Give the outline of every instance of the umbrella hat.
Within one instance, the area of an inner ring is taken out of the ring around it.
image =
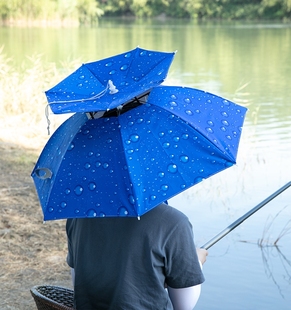
[[[68,218],[124,216],[139,217],[161,203],[203,180],[233,165],[235,161],[246,109],[222,98],[202,91],[189,88],[165,86],[159,86],[152,90],[146,103],[115,116],[89,119],[85,113],[78,113],[72,116],[57,129],[46,145],[32,173],[43,211],[45,220]]]
[[[135,97],[143,94],[164,81],[175,54],[174,52],[170,53],[146,50],[137,47],[136,49],[114,56],[101,60],[84,64],[58,84],[49,90],[45,92],[50,107],[54,114],[79,112],[104,111],[115,108],[125,103]]]

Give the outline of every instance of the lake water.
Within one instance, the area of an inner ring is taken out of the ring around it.
[[[170,204],[185,212],[193,224],[196,242],[199,247],[239,217],[291,180],[291,24],[247,23],[205,23],[199,24],[189,21],[137,21],[109,19],[101,21],[98,28],[49,29],[43,28],[0,28],[0,46],[4,45],[4,53],[14,59],[17,66],[29,56],[43,53],[43,61],[60,63],[64,61],[78,59],[82,62],[92,61],[127,51],[136,47],[165,51],[177,51],[166,84],[190,86],[214,93],[248,107],[248,111],[238,154],[237,165],[201,183],[170,200]],[[196,309],[265,309],[291,309],[291,188],[289,188],[216,244],[210,248],[208,260],[204,267],[206,281],[203,285],[202,294]],[[273,244],[279,238],[277,246]]]

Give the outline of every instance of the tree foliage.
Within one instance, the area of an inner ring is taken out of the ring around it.
[[[178,0],[95,0],[98,2],[98,6],[104,11],[104,16],[131,15],[137,17],[149,17],[158,16],[162,14],[170,17],[181,18],[214,19],[225,19],[229,20],[246,19],[291,19],[291,0]]]
[[[243,19],[266,19],[291,20],[291,0],[178,0],[77,0],[0,0],[0,17],[2,21],[22,19],[78,19],[80,24],[94,24],[100,16],[123,16],[146,17],[166,16],[170,17],[179,18],[212,19],[236,20]]]
[[[77,0],[76,8],[78,13],[78,16],[80,24],[95,24],[100,16],[103,15],[103,11],[97,6],[97,2],[93,0]]]
[[[28,0],[0,0],[0,16],[3,22],[23,19],[28,20],[59,20],[70,19],[74,20],[77,19],[82,24],[92,24],[97,21],[99,17],[104,13],[98,6],[98,2],[95,0]]]

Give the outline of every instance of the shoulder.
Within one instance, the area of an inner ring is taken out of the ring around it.
[[[180,211],[164,203],[159,205],[145,214],[141,216],[139,221],[135,218],[106,218],[98,219],[100,218],[88,219],[67,219],[66,226],[66,230],[68,235],[72,234],[73,232],[76,233],[84,232],[91,229],[104,229],[109,226],[125,226],[128,230],[132,227],[137,229],[141,229],[151,227],[156,229],[161,228],[167,228],[172,230],[176,227],[181,226],[189,226],[185,223],[189,223],[188,217]]]
[[[87,221],[84,221],[84,219],[74,218],[73,218],[69,218],[71,219],[67,219],[66,224],[66,231],[68,236],[70,236],[75,233],[77,233],[81,230],[79,229],[84,229],[83,227],[87,227],[86,222],[84,226],[83,223]]]
[[[185,221],[189,221],[188,217],[182,212],[177,209],[166,204],[161,204],[151,211],[153,216],[157,216],[164,219],[176,222]]]
[[[184,213],[180,211],[175,208],[165,204],[161,204],[144,215],[145,216],[144,220],[149,223],[151,223],[151,227],[155,227],[156,230],[161,230],[166,231],[170,234],[177,233],[177,231],[192,231],[192,226],[188,218]],[[143,219],[141,216],[141,222]]]

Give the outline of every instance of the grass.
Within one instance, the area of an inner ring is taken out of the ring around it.
[[[44,91],[50,88],[56,84],[77,67],[77,61],[69,61],[60,63],[58,69],[56,63],[44,63],[41,55],[35,55],[30,57],[17,69],[12,60],[3,54],[3,48],[0,48],[0,75],[6,77],[0,80],[0,108],[1,134],[0,138],[6,141],[18,143],[21,145],[28,145],[34,148],[40,148],[47,139],[47,124],[45,116],[46,99]],[[52,124],[52,129],[56,128],[63,118],[54,117]]]

